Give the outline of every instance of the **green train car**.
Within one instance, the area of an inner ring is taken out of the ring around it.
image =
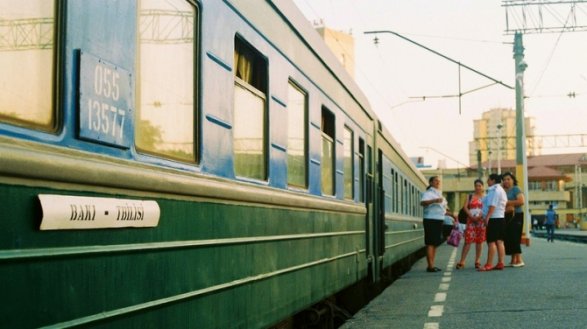
[[[344,313],[344,300],[355,299],[389,276],[392,268],[423,250],[419,195],[427,183],[378,120],[366,98],[292,2],[288,0],[9,0],[0,2],[0,292],[0,328],[76,327],[107,328],[293,328],[333,321],[334,310]]]

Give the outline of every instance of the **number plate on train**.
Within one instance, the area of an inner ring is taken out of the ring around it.
[[[90,54],[80,51],[80,60],[79,101],[79,132],[80,138],[92,141],[126,148],[130,146],[132,135],[133,112],[132,83],[132,77],[130,72]]]

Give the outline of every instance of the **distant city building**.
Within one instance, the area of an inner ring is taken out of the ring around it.
[[[416,157],[410,157],[411,162],[418,168],[431,168],[431,166],[424,163],[424,157],[420,156]]]
[[[482,118],[474,121],[474,137],[473,141],[469,142],[469,162],[471,166],[476,166],[478,162],[478,154],[480,154],[480,161],[487,164],[492,168],[496,168],[498,160],[516,160],[516,114],[515,110],[502,108],[495,108],[483,113]],[[535,143],[535,139],[526,139],[526,150],[527,156],[540,155],[540,146]],[[524,118],[525,126],[525,132],[526,136],[534,136],[535,132],[534,118],[530,117]]]
[[[315,30],[321,35],[325,42],[334,54],[339,60],[342,65],[350,75],[351,77],[355,78],[355,61],[354,38],[348,33],[333,30],[324,26],[322,21],[318,22],[314,22]]]

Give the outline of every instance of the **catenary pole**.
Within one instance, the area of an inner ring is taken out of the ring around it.
[[[518,32],[514,36],[514,45],[515,75],[516,115],[516,177],[518,178],[519,186],[525,197],[524,208],[524,217],[522,237],[522,242],[529,246],[530,240],[529,230],[531,219],[529,212],[528,193],[528,182],[526,144],[524,109],[524,75],[527,65],[524,60],[524,51],[522,34]]]

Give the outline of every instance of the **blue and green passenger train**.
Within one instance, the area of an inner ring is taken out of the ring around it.
[[[419,195],[426,185],[424,179],[381,124],[364,95],[290,0],[10,0],[0,2],[0,238],[0,328],[72,327],[113,328],[235,328],[296,327],[301,320],[295,315],[326,300],[340,310],[350,287],[366,289],[384,279],[392,267],[421,251],[423,244]]]

